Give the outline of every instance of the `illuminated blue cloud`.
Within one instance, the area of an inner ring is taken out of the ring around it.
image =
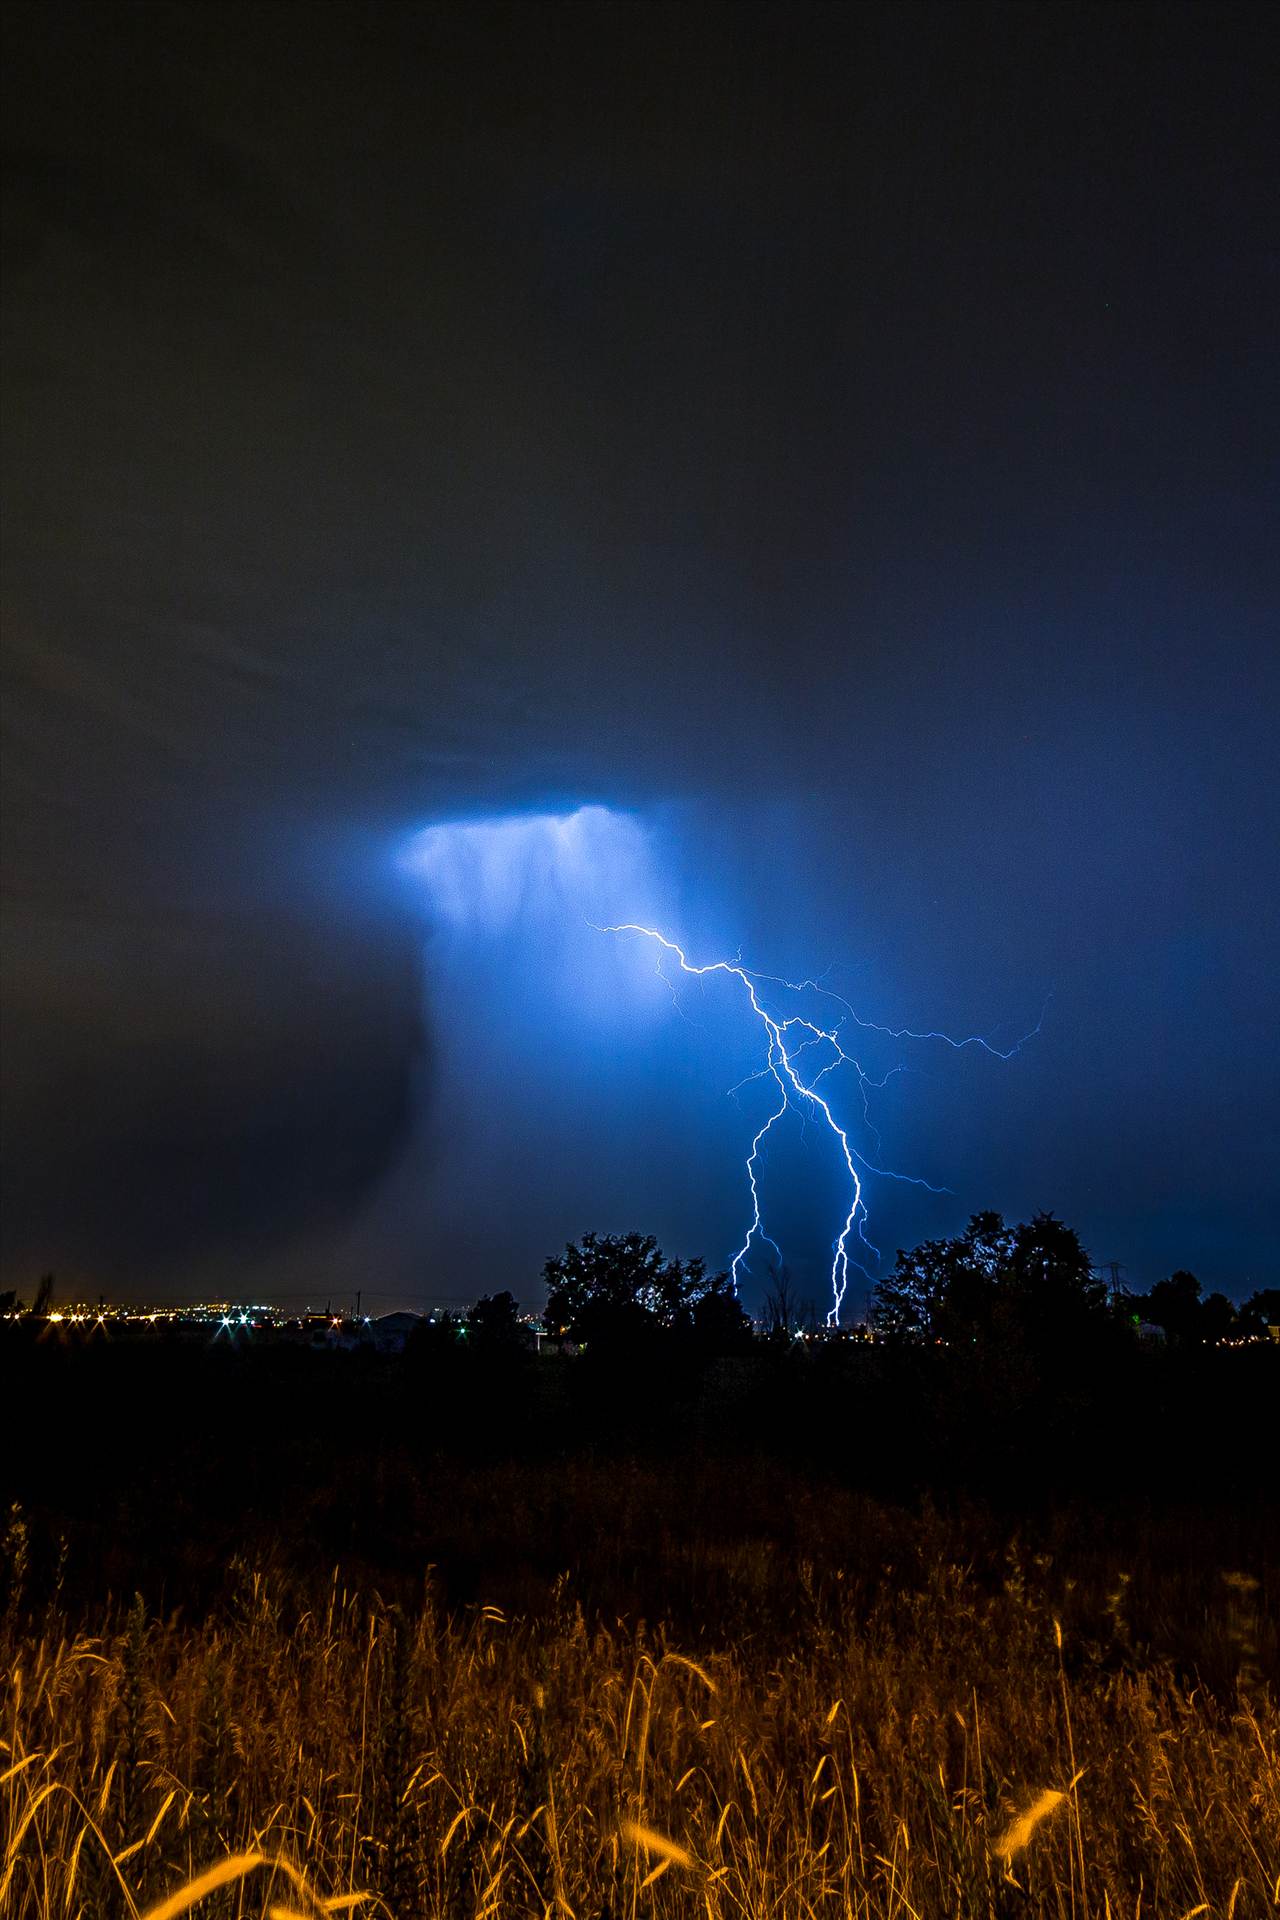
[[[436,823],[415,834],[403,853],[403,865],[424,883],[433,915],[442,924],[473,939],[505,933],[519,921],[584,919],[624,908],[629,911],[654,893],[649,836],[635,815],[589,804],[566,813],[527,813]]]
[[[787,980],[719,956],[699,965],[662,927],[737,920],[725,901],[726,876],[672,824],[593,804],[561,813],[526,813],[434,823],[412,836],[401,862],[425,895],[432,929],[428,953],[429,992],[443,1056],[431,1177],[431,1219],[452,1245],[492,1230],[495,1194],[526,1235],[545,1230],[549,1244],[591,1225],[631,1225],[637,1204],[660,1230],[671,1220],[684,1240],[729,1252],[734,1191],[748,1200],[750,1220],[730,1260],[734,1287],[781,1265],[783,1226],[764,1225],[764,1175],[771,1215],[786,1217],[786,1234],[826,1239],[831,1323],[838,1322],[853,1266],[868,1274],[879,1256],[867,1233],[867,1179],[888,1179],[934,1197],[948,1189],[885,1167],[870,1100],[902,1071],[901,1043],[927,1041],[1007,1060],[1020,1047],[877,1025],[818,980]],[[769,1102],[744,1130],[741,1103],[753,1085]],[[682,855],[700,870],[696,887],[678,884]]]

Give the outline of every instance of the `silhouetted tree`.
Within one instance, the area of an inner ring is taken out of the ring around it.
[[[1218,1290],[1204,1298],[1201,1304],[1199,1319],[1199,1338],[1204,1342],[1212,1344],[1231,1335],[1236,1325],[1237,1317],[1236,1309],[1230,1300]]]
[[[1050,1341],[1066,1346],[1101,1329],[1106,1320],[1106,1288],[1095,1278],[1087,1255],[1074,1231],[1050,1213],[1036,1213],[1031,1221],[1010,1228],[996,1212],[975,1214],[963,1234],[953,1239],[926,1242],[910,1253],[899,1251],[893,1272],[872,1291],[871,1324],[883,1337],[966,1346],[985,1344],[1044,1348]]]
[[[479,1350],[517,1350],[528,1344],[528,1336],[519,1318],[519,1304],[508,1290],[492,1296],[482,1296],[469,1310],[466,1317],[468,1335]]]
[[[703,1301],[715,1301],[702,1308],[705,1326],[713,1315],[725,1316],[729,1299],[736,1305],[726,1274],[708,1277],[702,1259],[667,1259],[653,1236],[634,1234],[600,1236],[589,1233],[544,1264],[544,1278],[548,1291],[545,1323],[551,1335],[566,1335],[583,1344],[602,1341],[614,1344],[660,1330],[690,1329],[696,1325],[695,1312]]]
[[[884,1338],[947,1341],[971,1338],[975,1329],[986,1322],[997,1276],[1013,1259],[1015,1234],[994,1211],[975,1214],[961,1237],[924,1242],[910,1253],[899,1249],[893,1272],[873,1288],[870,1316],[872,1328]]]
[[[1076,1232],[1049,1212],[1039,1212],[1014,1230],[1013,1254],[1008,1270],[997,1278],[997,1326],[1038,1341],[1044,1336],[1069,1349],[1073,1342],[1093,1337],[1111,1324],[1106,1287],[1097,1276]]]
[[[47,1315],[52,1303],[54,1283],[53,1273],[46,1273],[40,1279],[32,1309],[33,1317],[41,1318]]]
[[[775,1340],[788,1340],[796,1330],[799,1307],[794,1291],[789,1270],[785,1264],[773,1264],[770,1269],[770,1281],[765,1293],[762,1316],[765,1337]]]
[[[750,1320],[743,1309],[727,1273],[719,1273],[708,1280],[703,1291],[677,1316],[676,1331],[686,1336],[693,1347],[704,1354],[722,1356],[749,1353],[754,1342]]]
[[[1135,1305],[1145,1321],[1162,1329],[1171,1340],[1188,1344],[1200,1339],[1201,1285],[1197,1277],[1187,1270],[1178,1270],[1169,1277],[1156,1283],[1147,1295],[1136,1300]]]
[[[1256,1337],[1265,1335],[1270,1326],[1280,1325],[1280,1288],[1257,1290],[1241,1307],[1238,1319],[1240,1330]]]

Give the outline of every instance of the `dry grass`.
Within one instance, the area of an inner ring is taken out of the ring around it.
[[[698,1915],[708,1920],[937,1919],[953,1916],[1263,1916],[1280,1902],[1280,1726],[1273,1697],[1249,1666],[1231,1696],[1212,1695],[1162,1668],[1086,1657],[1014,1580],[984,1591],[964,1568],[942,1562],[911,1588],[891,1584],[854,1620],[827,1606],[804,1634],[771,1641],[767,1630],[686,1659],[659,1626],[589,1624],[564,1587],[549,1617],[517,1621],[490,1607],[450,1616],[430,1596],[405,1611],[333,1585],[310,1603],[279,1576],[238,1569],[225,1607],[203,1624],[149,1618],[140,1605],[106,1612],[87,1635],[47,1612],[38,1631],[11,1612],[0,1639],[0,1913],[25,1920],[316,1915],[323,1912],[481,1920],[504,1915],[591,1920]]]

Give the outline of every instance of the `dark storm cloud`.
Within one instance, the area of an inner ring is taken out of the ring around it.
[[[390,847],[422,820],[548,801],[691,802],[727,823],[717,872],[750,871],[761,816],[779,821],[767,887],[738,886],[738,933],[770,951],[799,897],[823,952],[869,949],[909,1015],[947,979],[960,1025],[986,994],[1000,1013],[1055,979],[1064,1024],[1021,1159],[965,1193],[1065,1210],[1109,1253],[1252,1275],[1269,1245],[1258,1192],[1277,1121],[1258,1009],[1274,1006],[1275,923],[1260,878],[1276,836],[1266,725],[1274,687],[1274,259],[1264,15],[1247,9],[78,7],[16,8],[8,63],[5,606],[6,1127],[14,1258],[173,1264],[221,1244],[262,1246],[351,1208],[405,1144],[408,1079],[424,1048],[419,922],[385,877]]]
[[[11,1263],[44,1263],[118,1287],[169,1281],[197,1260],[226,1247],[277,1246],[300,1229],[347,1216],[402,1148],[409,1131],[410,1081],[426,1067],[418,953],[401,928],[312,913],[305,921],[263,906],[255,912],[172,913],[163,919],[120,912],[54,922],[47,912],[17,921],[6,958],[6,1095],[15,1122],[6,1128],[6,1252]]]

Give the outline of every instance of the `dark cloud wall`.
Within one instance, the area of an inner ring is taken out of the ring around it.
[[[22,927],[6,976],[6,1262],[17,1273],[43,1264],[115,1288],[173,1285],[208,1256],[279,1247],[300,1231],[346,1218],[383,1175],[409,1137],[411,1089],[427,1076],[430,1055],[422,1020],[420,953],[396,927],[353,923],[354,915],[290,917],[265,907],[254,912],[52,922],[43,915]]]
[[[6,1231],[12,1261],[174,1277],[225,1250],[259,1262],[358,1213],[424,1132],[408,1115],[434,1085],[437,1007],[421,906],[390,876],[391,849],[423,820],[537,804],[684,805],[708,867],[708,930],[765,954],[854,955],[902,1017],[1003,1017],[1056,984],[1059,1025],[1021,1159],[983,1161],[960,1106],[945,1116],[973,1203],[1056,1204],[1141,1276],[1184,1258],[1229,1287],[1264,1278],[1272,1240],[1262,1195],[1275,1160],[1274,641],[1275,264],[1266,13],[1252,8],[43,6],[12,9],[6,119],[5,753]],[[431,1241],[431,1218],[403,1227],[405,1270]]]

